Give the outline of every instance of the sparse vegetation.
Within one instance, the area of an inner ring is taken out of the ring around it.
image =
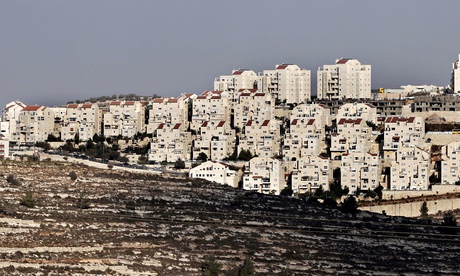
[[[20,204],[29,208],[34,208],[36,204],[34,196],[32,190],[27,190],[25,196],[23,198],[22,197],[20,203],[22,203]]]

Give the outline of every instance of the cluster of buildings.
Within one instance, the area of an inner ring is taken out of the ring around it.
[[[456,184],[460,177],[460,140],[442,146],[443,157],[437,169],[431,157],[432,141],[426,137],[425,124],[426,113],[441,110],[455,113],[460,107],[460,97],[453,95],[439,95],[421,100],[411,97],[394,97],[382,90],[371,93],[371,65],[362,65],[357,59],[339,59],[332,65],[325,65],[317,71],[317,97],[312,101],[310,71],[293,64],[279,64],[272,70],[265,70],[260,73],[245,69],[233,70],[231,74],[218,77],[214,82],[214,90],[197,94],[183,94],[178,97],[157,98],[140,101],[119,100],[106,102],[71,104],[60,107],[30,106],[18,101],[10,102],[3,111],[0,126],[0,155],[8,156],[9,146],[30,145],[55,137],[63,141],[72,140],[87,141],[97,135],[108,137],[132,137],[138,133],[146,133],[151,137],[148,158],[151,162],[174,162],[180,159],[192,163],[205,156],[208,160],[189,170],[190,177],[202,178],[259,192],[279,194],[287,185],[297,194],[309,193],[321,188],[328,191],[330,182],[338,180],[353,193],[376,189],[379,185],[392,190],[426,190],[430,188],[430,175],[438,174],[442,184]],[[225,162],[238,157],[243,152],[253,157],[242,165],[242,170],[237,171]],[[429,107],[429,101],[436,98],[439,104]],[[440,88],[429,88],[439,93]]]

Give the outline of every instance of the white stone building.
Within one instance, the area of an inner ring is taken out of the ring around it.
[[[192,159],[196,160],[201,153],[205,153],[209,160],[220,161],[229,156],[232,155],[235,149],[235,143],[236,139],[235,132],[230,126],[228,122],[224,121],[217,122],[211,121],[205,121],[199,129],[193,143]]]
[[[239,69],[237,70],[233,70],[231,75],[223,75],[218,78],[215,78],[214,85],[214,90],[219,91],[231,91],[235,92],[241,89],[254,89],[256,84],[257,78],[257,74],[253,70],[243,69]]]
[[[270,93],[263,93],[259,92],[255,89],[242,89],[235,93],[236,95],[236,100],[232,103],[233,117],[233,121],[234,127],[239,127],[237,128],[242,129],[249,120],[258,121],[270,120],[274,119],[275,102]]]
[[[460,55],[459,53],[458,59],[454,62],[452,66],[452,70],[451,85],[453,93],[460,93]]]
[[[194,99],[192,103],[192,114],[191,129],[197,130],[205,121],[230,121],[230,105],[227,92],[226,94],[221,91],[205,91],[204,93]]]
[[[215,182],[220,184],[227,185],[237,188],[239,179],[238,175],[236,171],[230,169],[228,164],[212,161],[207,161],[202,163],[196,167],[189,169],[189,178],[195,178],[206,179],[206,180]]]
[[[112,101],[109,107],[109,111],[103,115],[103,120],[104,124],[103,131],[104,136],[109,137],[115,137],[120,135],[124,137],[133,137],[136,133],[145,131],[145,106],[143,102],[137,101]]]
[[[150,103],[149,115],[149,119],[147,127],[147,133],[150,134],[154,132],[158,127],[161,123],[170,124],[175,124],[179,123],[184,125],[188,125],[188,102],[190,98],[186,96],[182,95],[177,98],[159,98],[153,99]]]
[[[366,122],[361,118],[352,119],[344,118],[338,118],[337,127],[337,132],[331,134],[331,145],[330,149],[331,153],[331,158],[336,159],[344,153],[352,151],[357,152],[365,152],[369,151],[373,142],[371,138],[372,136],[372,128],[368,126]]]
[[[390,188],[392,190],[428,190],[429,186],[430,166],[431,162],[430,157],[430,153],[417,146],[411,144],[407,144],[398,148],[395,155],[395,159],[391,163]]]
[[[387,161],[394,160],[394,155],[398,148],[406,144],[418,146],[422,146],[424,143],[425,127],[425,123],[422,117],[387,117],[385,121],[384,138],[383,150],[384,152],[384,157]]]
[[[294,170],[292,172],[292,189],[295,195],[313,192],[321,186],[322,186],[323,190],[329,190],[329,183],[333,180],[332,175],[332,168],[330,159],[326,157],[316,156],[305,156],[297,160],[295,164]]]
[[[460,181],[460,141],[455,141],[457,142],[452,142],[447,145],[442,147],[441,175],[441,184],[454,184]]]
[[[47,140],[49,134],[53,134],[54,124],[54,114],[51,109],[44,106],[38,106],[34,105],[25,107],[19,112],[18,122],[16,126],[16,130],[12,133],[12,137],[10,141],[20,144],[32,145],[38,142],[43,142]]]
[[[87,141],[90,139],[92,139],[95,134],[100,135],[101,133],[101,128],[102,114],[99,107],[96,103],[84,103],[82,104],[68,104],[66,108],[66,112],[64,115],[60,114],[61,120],[61,126],[60,130],[61,134],[61,140],[65,141],[70,139],[74,139],[77,133],[79,138],[82,141]]]
[[[375,124],[377,124],[377,111],[376,107],[371,104],[365,103],[358,103],[354,102],[356,103],[347,103],[343,105],[338,109],[336,118],[347,118],[351,119],[356,118],[362,118],[365,122],[369,121]]]
[[[161,124],[154,133],[153,136],[154,136],[151,142],[151,147],[148,156],[149,161],[162,162],[162,161],[173,162],[177,161],[179,158],[185,161],[190,160],[191,155],[192,141],[191,133],[187,131],[186,125],[178,124],[173,125],[165,124]]]
[[[257,89],[262,92],[271,93],[275,98],[282,102],[291,103],[300,103],[312,100],[311,99],[311,70],[301,69],[299,66],[291,64],[277,64],[274,70],[265,70],[259,75],[257,83]]]
[[[363,152],[347,152],[349,153],[342,153],[340,170],[341,174],[341,183],[342,187],[347,186],[351,194],[355,194],[358,189],[363,190],[361,191],[373,190],[379,186],[382,173],[382,169],[380,159],[377,153]]]
[[[243,188],[247,190],[259,192],[267,194],[271,193],[279,195],[281,191],[286,185],[285,176],[286,178],[284,166],[282,161],[274,158],[260,157],[253,157],[245,166],[245,170],[243,176]]]
[[[343,59],[338,59],[334,65],[324,65],[323,68],[318,68],[317,75],[317,97],[320,99],[364,99],[371,98],[371,65],[363,65],[356,59]]]
[[[27,105],[19,101],[14,101],[9,103],[8,103],[2,113],[2,119],[0,123],[0,133],[4,135],[6,139],[11,140],[12,140],[12,136],[14,132],[15,132],[17,128],[17,124],[19,121],[19,115],[22,109],[26,107]]]
[[[325,151],[325,130],[324,125],[319,125],[315,123],[316,119],[310,119],[307,118],[303,119],[293,119],[290,123],[290,129],[284,136],[284,141],[282,150],[283,160],[294,161],[302,157],[314,155],[313,156],[319,155],[323,151]]]
[[[0,134],[0,159],[10,158],[9,157],[9,141],[7,137],[2,134]]]
[[[311,103],[306,104],[301,104],[293,108],[289,115],[290,122],[295,119],[301,120],[310,119],[315,119],[315,123],[318,128],[323,127],[323,128],[327,125],[331,125],[332,115],[331,117],[331,112],[330,108],[325,105],[321,104]]]
[[[266,120],[259,122],[249,120],[243,129],[241,134],[239,138],[238,154],[243,150],[249,150],[253,155],[257,155],[261,157],[271,157],[276,156],[280,154],[280,121],[276,120]]]

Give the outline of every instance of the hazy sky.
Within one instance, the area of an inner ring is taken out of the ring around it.
[[[278,63],[293,63],[312,71],[312,88],[316,88],[316,69],[325,64],[333,64],[336,58],[353,57],[372,66],[372,87],[397,87],[408,84],[449,85],[452,62],[457,59],[460,52],[459,18],[460,1],[389,0],[381,1],[364,0],[310,1],[249,1],[184,0],[154,1],[120,1],[114,0],[82,1],[37,1],[1,0],[0,5],[0,110],[11,100],[19,99],[28,104],[59,105],[68,101],[106,95],[134,93],[141,95],[153,95],[177,96],[183,93],[200,93],[213,87],[213,80],[220,75],[230,74],[232,69],[247,68],[259,72],[265,69],[272,69]]]

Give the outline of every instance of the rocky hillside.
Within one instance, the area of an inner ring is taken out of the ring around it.
[[[365,275],[397,275],[406,273],[420,275],[452,275],[460,271],[460,265],[457,259],[460,253],[460,240],[456,234],[457,228],[445,228],[411,219],[386,217],[378,214],[358,213],[356,217],[325,205],[285,197],[269,196],[241,191],[198,180],[90,168],[81,164],[42,162],[4,162],[0,167],[1,210],[0,223],[1,230],[0,241],[0,274],[5,275],[172,275],[201,275],[201,265],[207,256],[215,256],[223,271],[239,265],[248,256],[253,262],[258,275]]]

